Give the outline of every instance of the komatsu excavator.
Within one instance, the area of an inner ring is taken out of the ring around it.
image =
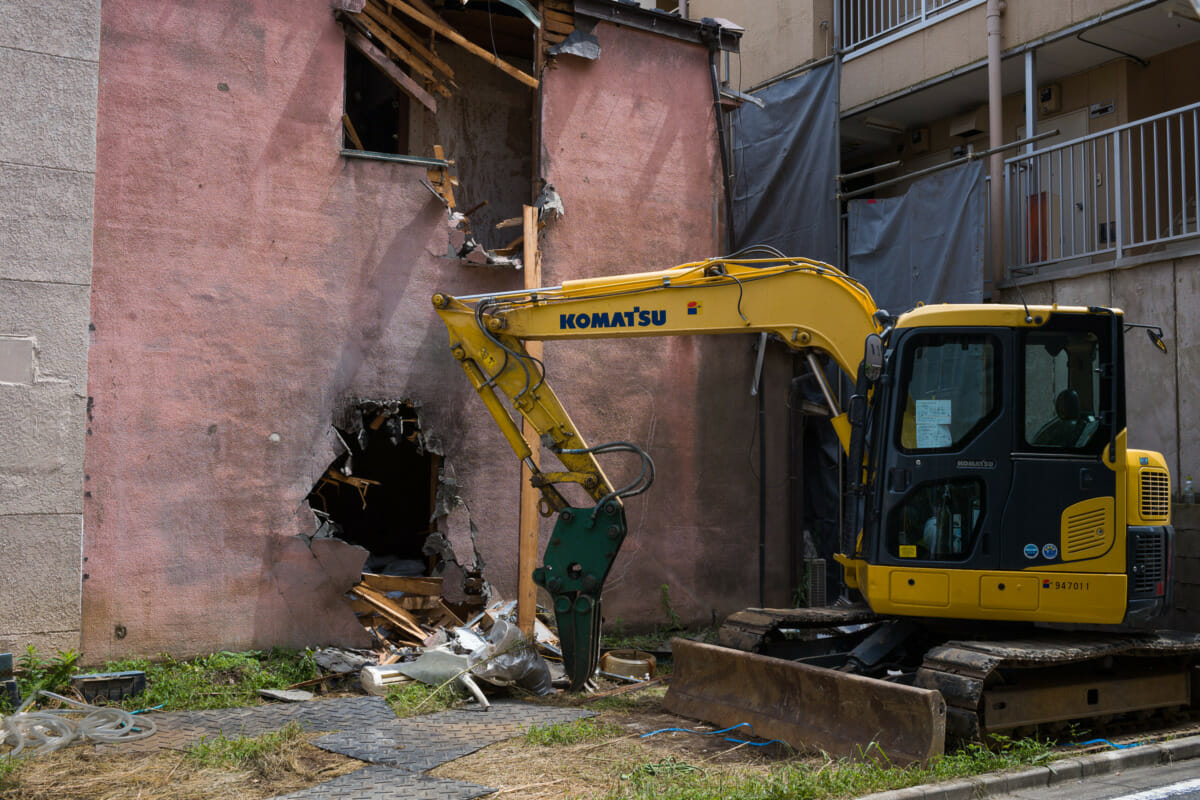
[[[721,630],[721,646],[673,639],[674,671],[665,704],[677,713],[722,724],[752,723],[757,734],[846,755],[874,745],[896,760],[924,760],[941,752],[946,735],[969,737],[1049,723],[1186,709],[1192,705],[1191,673],[1200,648],[1196,635],[1153,631],[1170,606],[1172,539],[1169,472],[1161,454],[1127,446],[1124,373],[1125,322],[1120,309],[986,304],[921,306],[893,318],[877,307],[867,288],[834,267],[809,260],[771,256],[714,258],[661,271],[568,281],[559,286],[474,296],[433,295],[433,304],[450,331],[450,348],[541,493],[541,513],[558,519],[534,580],[552,597],[567,672],[576,690],[594,674],[599,653],[602,587],[627,531],[622,499],[645,490],[654,476],[652,459],[632,442],[588,445],[546,381],[543,364],[528,354],[524,341],[766,332],[808,358],[847,458],[849,502],[837,560],[862,604],[814,609],[749,609],[731,616]],[[626,487],[613,487],[596,457],[620,450],[642,457],[642,476]],[[527,418],[564,469],[540,471],[517,423]],[[817,362],[818,356],[832,360],[855,388],[842,409]],[[559,488],[580,486],[592,503],[573,507]],[[1161,330],[1140,325],[1163,352]]]

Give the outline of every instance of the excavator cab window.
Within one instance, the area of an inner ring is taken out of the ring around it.
[[[1098,435],[1101,425],[1101,409],[1106,398],[1101,394],[1101,345],[1099,337],[1093,332],[1076,330],[1031,332],[1027,335],[1024,348],[1024,410],[1023,431],[1025,444],[1031,448],[1078,452],[1096,452],[1104,445],[1104,438]]]
[[[893,511],[888,546],[892,555],[899,558],[929,560],[965,560],[973,552],[980,528],[985,499],[985,487],[983,481],[976,478],[929,481],[915,487]]]
[[[903,371],[902,386],[905,407],[900,433],[900,447],[905,452],[954,449],[971,438],[999,412],[1000,403],[997,375],[999,348],[990,336],[981,334],[931,333],[920,335],[915,345],[908,349]]]

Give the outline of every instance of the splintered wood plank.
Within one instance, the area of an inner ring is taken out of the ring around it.
[[[415,72],[425,79],[428,85],[439,94],[447,98],[451,96],[450,90],[436,79],[433,68],[420,58],[411,52],[390,35],[383,27],[370,18],[364,17],[359,20],[375,39],[392,58],[397,59],[408,65]]]
[[[403,0],[382,0],[389,6],[461,47],[476,56],[494,65],[503,72],[533,88],[537,88],[539,84],[538,80],[501,59],[489,51],[471,42],[442,20],[430,17]]]
[[[574,13],[565,13],[547,8],[543,16],[543,23],[548,25],[552,23],[559,25],[565,25],[573,28],[575,23]]]
[[[399,68],[381,49],[371,42],[358,30],[348,26],[343,26],[347,41],[381,70],[397,87],[422,104],[433,113],[437,112],[437,100]]]
[[[342,122],[347,134],[355,148],[359,150],[365,149],[348,114],[344,113],[342,116]]]
[[[454,74],[453,69],[435,53],[424,45],[418,36],[389,13],[381,0],[369,0],[363,11],[374,20],[384,27],[395,37],[409,46],[414,53],[426,61],[453,82]]]
[[[360,583],[351,589],[351,593],[365,600],[393,625],[398,627],[402,632],[423,640],[427,635],[423,630],[415,617],[407,611],[394,604],[391,600],[382,594]]]
[[[371,573],[362,573],[361,583],[379,592],[385,592],[400,591],[412,595],[436,596],[441,597],[444,580],[440,577],[412,577],[383,575]]]

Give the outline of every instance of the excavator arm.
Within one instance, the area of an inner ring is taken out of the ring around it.
[[[524,341],[770,332],[795,350],[826,354],[852,379],[856,376],[866,338],[881,331],[876,306],[867,289],[834,267],[802,259],[748,259],[726,258],[689,263],[667,270],[564,282],[561,286],[461,297],[435,293],[432,303],[449,330],[451,350],[517,456],[530,469],[532,485],[541,491],[541,513],[559,516],[542,564],[533,579],[553,596],[567,671],[576,690],[593,674],[599,654],[600,593],[626,532],[622,499],[644,491],[653,479],[653,463],[634,443],[616,442],[589,447],[546,380],[544,364],[526,351]],[[642,457],[643,473],[628,486],[614,488],[596,456],[622,450]],[[522,434],[517,414],[527,419],[564,468],[559,471],[542,471],[533,463],[531,447]],[[851,448],[851,425],[815,367],[842,447]],[[559,489],[565,484],[578,484],[596,505],[586,508],[572,507]]]

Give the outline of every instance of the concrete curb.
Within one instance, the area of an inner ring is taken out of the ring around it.
[[[860,800],[976,800],[980,798],[1005,794],[1025,789],[1043,787],[1129,769],[1183,761],[1200,757],[1200,735],[1170,741],[1141,745],[1132,748],[1055,761],[1043,767],[1034,767],[1014,772],[996,773],[872,794]]]

